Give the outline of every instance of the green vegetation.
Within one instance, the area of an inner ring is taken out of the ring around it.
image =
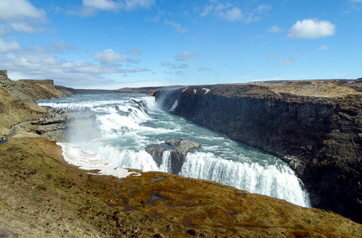
[[[303,208],[275,198],[250,193],[209,181],[191,179],[169,174],[155,172],[141,173],[141,176],[131,176],[121,179],[110,176],[99,176],[95,171],[89,172],[80,170],[64,162],[61,155],[61,148],[43,138],[14,138],[0,147],[0,180],[1,192],[0,214],[5,214],[0,220],[0,228],[5,227],[23,237],[35,237],[35,234],[47,237],[87,237],[95,234],[99,237],[216,237],[344,237],[362,237],[362,226],[338,215],[320,210]]]

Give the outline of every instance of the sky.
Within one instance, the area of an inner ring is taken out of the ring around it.
[[[124,87],[137,87],[179,85],[201,85],[239,83],[270,80],[339,79],[355,79],[361,77],[362,61],[362,0],[152,0],[0,0],[0,69],[6,69],[10,79],[53,79],[56,85],[78,88],[116,89]]]

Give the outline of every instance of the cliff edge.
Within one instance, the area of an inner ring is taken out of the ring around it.
[[[55,86],[52,80],[25,80],[13,81],[8,78],[6,70],[0,70],[0,121],[1,119],[0,128],[0,135],[6,135],[10,134],[10,128],[19,123],[25,121],[33,120],[49,113],[47,109],[39,107],[36,103],[37,98],[38,99],[70,96],[71,92],[68,88]]]
[[[50,138],[48,132],[58,127],[57,123],[67,123],[60,113],[54,118],[45,122],[34,121],[37,123],[23,122],[17,127],[21,131],[5,143],[0,144],[0,237],[172,237],[362,237],[362,225],[336,214],[318,209],[300,207],[278,199],[251,193],[213,182],[154,172],[145,173],[137,171],[137,176],[129,176],[125,178],[117,178],[110,176],[102,176],[95,171],[84,171],[66,163],[63,158],[61,147],[43,137]],[[33,98],[39,98],[42,94],[30,96],[35,91],[30,87],[23,91],[6,83],[8,88],[3,87],[1,92],[9,96],[2,99],[4,110],[0,116],[14,123],[11,119],[23,120],[44,114],[46,109],[36,106]],[[53,95],[46,89],[46,95]],[[23,102],[25,108],[18,108]],[[76,117],[81,124],[82,117]],[[25,98],[16,97],[17,93]]]
[[[310,195],[312,206],[333,211],[361,223],[362,205],[362,99],[359,82],[319,81],[308,81],[268,82],[252,84],[243,84],[183,87],[176,90],[164,90],[156,93],[156,98],[163,108],[171,113],[184,117],[198,124],[225,134],[233,140],[245,143],[276,155],[286,161],[296,172],[298,176],[304,183]]]

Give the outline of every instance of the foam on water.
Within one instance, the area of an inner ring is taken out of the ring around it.
[[[95,152],[83,149],[80,147],[73,144],[65,143],[56,143],[62,147],[64,160],[70,164],[78,166],[82,169],[87,170],[99,170],[99,174],[108,175],[112,175],[116,177],[121,178],[126,177],[130,175],[140,175],[134,172],[130,172],[126,169],[122,168],[111,163],[104,159]]]
[[[162,144],[166,139],[179,138],[201,142],[201,148],[188,154],[182,167],[180,175],[188,177],[212,180],[252,192],[280,198],[305,207],[310,207],[308,195],[304,190],[302,184],[288,165],[278,158],[230,140],[222,135],[218,134],[160,110],[153,97],[133,94],[109,94],[107,95],[75,95],[68,98],[44,100],[38,101],[39,105],[57,108],[79,109],[86,108],[94,112],[96,116],[89,119],[95,121],[89,125],[96,125],[96,129],[99,133],[99,138],[87,138],[81,142],[76,140],[71,143],[59,143],[63,150],[63,155],[67,162],[79,166],[84,169],[93,170],[98,169],[103,174],[111,174],[118,177],[123,177],[130,174],[126,168],[138,169],[144,171],[154,171],[171,172],[171,164],[170,151],[164,152],[161,163],[159,166],[145,150],[148,145]],[[76,126],[71,129],[77,130]]]
[[[228,160],[221,158],[217,158],[214,154],[210,153],[197,152],[195,153],[189,153],[183,166],[180,175],[187,177],[211,180],[228,185],[254,193],[258,193],[278,198],[287,200],[295,204],[302,206],[308,206],[309,202],[308,198],[305,194],[298,179],[290,168],[285,166],[279,168],[276,166],[263,166],[257,163],[245,163]]]

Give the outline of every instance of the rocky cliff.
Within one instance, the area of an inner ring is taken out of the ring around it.
[[[167,90],[161,91],[156,94],[157,101],[161,103],[163,108],[171,113],[184,117],[196,123],[225,134],[234,140],[248,144],[274,154],[287,161],[304,183],[310,194],[312,206],[336,212],[357,221],[362,222],[362,123],[362,97],[357,84],[350,85],[335,81],[299,81],[295,82],[263,83],[245,85],[225,85],[184,87],[176,90]]]
[[[65,119],[59,112],[54,118],[45,121],[23,122],[18,127],[18,134],[10,139],[7,143],[0,144],[0,237],[362,237],[362,225],[333,213],[320,210],[303,208],[278,199],[251,193],[213,182],[187,178],[169,174],[153,172],[138,172],[138,176],[130,176],[122,179],[109,176],[101,176],[95,171],[84,171],[68,164],[63,160],[61,148],[43,137],[54,139],[52,131],[61,129]],[[5,82],[6,87],[1,88],[3,110],[0,114],[1,118],[12,123],[44,113],[42,108],[36,106],[33,97],[24,95],[32,94],[34,89],[30,87],[20,93],[17,85],[10,86],[9,82]],[[176,160],[190,148],[199,145],[179,140],[172,140],[165,142],[170,146],[174,147]],[[85,123],[79,115],[67,122],[69,126],[78,126]],[[85,117],[93,116],[82,113]],[[17,108],[22,105],[24,102],[24,108]],[[24,97],[16,97],[15,93]]]
[[[31,120],[42,116],[48,114],[47,109],[39,107],[34,100],[45,98],[62,97],[70,95],[71,91],[67,88],[55,86],[51,80],[45,80],[45,84],[40,80],[33,80],[13,81],[8,78],[6,70],[0,70],[0,98],[3,100],[0,100],[0,134],[9,134],[10,127],[24,121]]]

